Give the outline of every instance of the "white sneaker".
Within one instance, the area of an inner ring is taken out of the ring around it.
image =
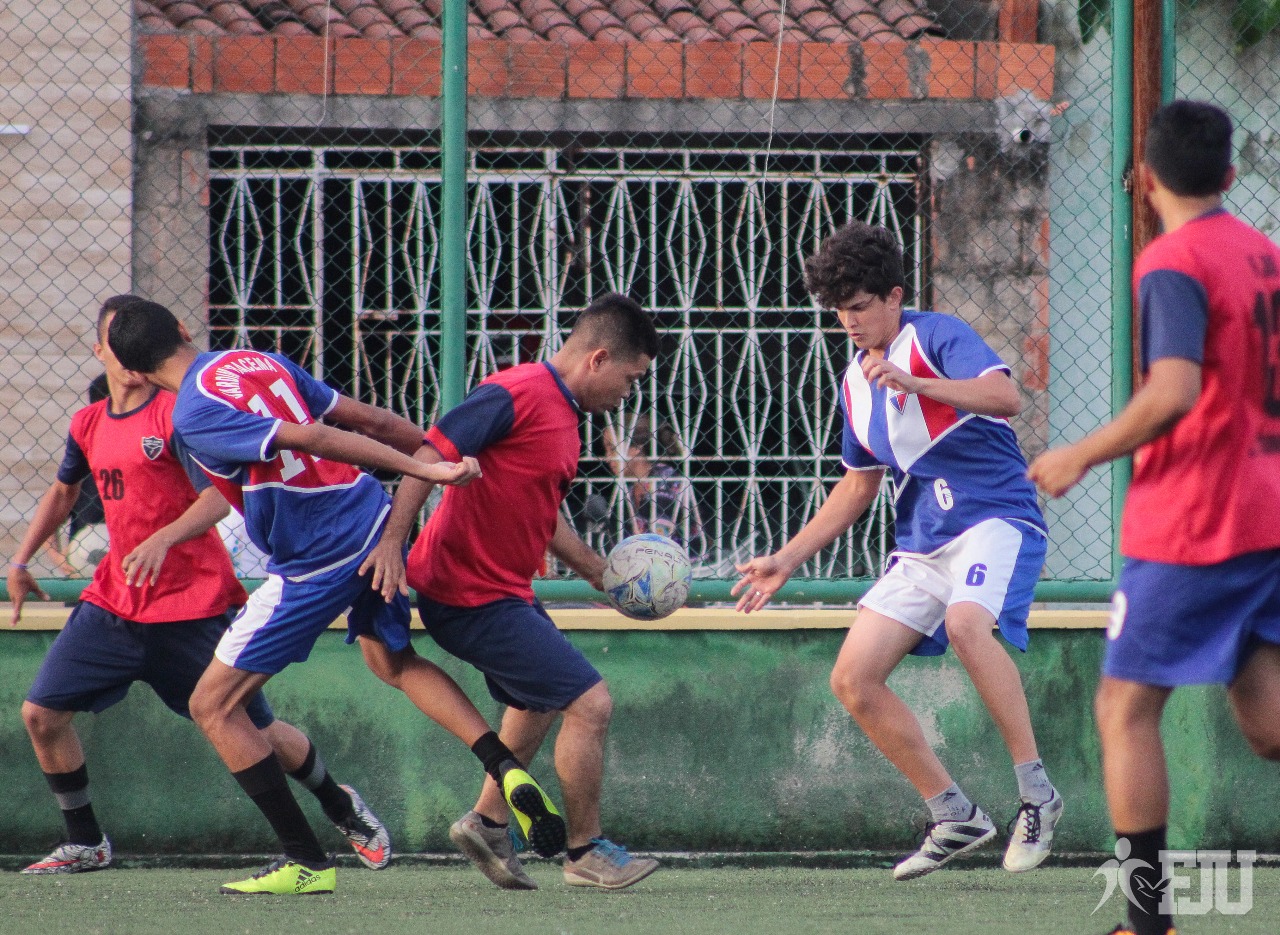
[[[900,881],[914,879],[934,871],[957,857],[973,851],[996,836],[996,829],[990,818],[975,805],[970,816],[964,820],[930,823],[919,850],[895,866],[893,873],[894,879]]]
[[[517,855],[508,828],[490,828],[484,825],[478,813],[472,809],[452,825],[449,831],[450,838],[463,854],[494,884],[504,889],[537,890],[537,884],[526,873]]]
[[[99,845],[85,845],[70,843],[61,844],[47,857],[28,866],[20,872],[24,874],[69,874],[104,869],[110,865],[112,857],[112,850],[110,842],[105,835]]]
[[[1049,856],[1056,826],[1061,818],[1064,806],[1062,799],[1055,788],[1052,798],[1044,803],[1023,802],[1013,820],[1008,846],[1003,861],[1004,869],[1011,872],[1024,872],[1036,868]]]

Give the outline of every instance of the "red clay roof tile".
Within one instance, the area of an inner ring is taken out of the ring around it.
[[[469,0],[468,33],[473,38],[541,39],[574,44],[593,38],[614,41],[757,41],[777,38],[781,0]],[[322,35],[327,31],[331,37],[358,36],[365,38],[439,38],[443,0],[134,0],[135,15],[142,31],[223,34]],[[912,38],[941,32],[923,0],[788,0],[784,25],[786,41],[856,41],[876,34]]]

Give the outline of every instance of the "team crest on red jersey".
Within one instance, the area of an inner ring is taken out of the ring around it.
[[[146,457],[151,460],[155,460],[160,457],[164,450],[164,439],[153,436],[146,436],[141,439],[141,448]]]

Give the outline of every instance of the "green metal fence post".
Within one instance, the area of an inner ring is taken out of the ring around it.
[[[442,88],[441,297],[441,410],[447,410],[462,400],[465,386],[466,317],[467,208],[466,176],[467,168],[467,24],[468,8],[466,0],[445,0],[443,12]]]
[[[1112,67],[1112,252],[1111,405],[1113,418],[1127,404],[1132,390],[1132,296],[1131,292],[1132,250],[1132,200],[1125,181],[1133,170],[1133,0],[1113,0]],[[1122,509],[1131,473],[1131,460],[1125,457],[1112,462],[1111,508],[1113,537],[1112,578],[1118,580],[1122,560],[1118,549]]]
[[[1162,55],[1161,74],[1162,78],[1161,97],[1162,103],[1168,103],[1176,97],[1176,54],[1177,50],[1176,25],[1177,0],[1163,0],[1162,7],[1161,34],[1161,47]]]

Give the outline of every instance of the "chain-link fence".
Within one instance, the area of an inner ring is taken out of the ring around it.
[[[130,9],[97,0],[81,11],[17,2],[0,11],[6,54],[0,122],[0,281],[3,294],[5,479],[0,489],[0,536],[11,550],[57,468],[68,420],[99,368],[91,355],[95,307],[109,293],[135,291],[172,307],[206,346],[280,349],[344,392],[428,424],[440,415],[443,357],[463,353],[467,387],[500,368],[551,356],[575,310],[604,290],[627,292],[653,311],[665,343],[658,364],[620,412],[584,420],[581,474],[565,506],[576,527],[598,548],[642,529],[667,530],[690,545],[700,577],[721,582],[744,556],[776,548],[812,517],[841,473],[837,387],[853,349],[831,312],[816,307],[803,285],[803,261],[832,229],[854,218],[886,225],[901,240],[908,265],[908,304],[955,314],[972,324],[1013,370],[1024,404],[1013,424],[1027,456],[1091,430],[1111,413],[1113,355],[1111,49],[1107,12],[1065,0],[473,0],[469,18],[465,348],[442,340],[441,274],[457,255],[442,231],[440,0],[135,0]],[[1198,71],[1190,51],[1211,34],[1232,42],[1228,16],[1197,6],[1196,41],[1180,49],[1180,93],[1233,94],[1255,185],[1255,216],[1271,211],[1276,69],[1265,71],[1205,47]],[[1060,582],[1110,580],[1114,539],[1111,476],[1103,470],[1048,512],[1054,539],[1046,576]],[[892,542],[892,496],[888,487],[865,520],[798,572],[803,577],[842,581],[876,574]],[[41,577],[86,571],[53,550],[40,559]]]

